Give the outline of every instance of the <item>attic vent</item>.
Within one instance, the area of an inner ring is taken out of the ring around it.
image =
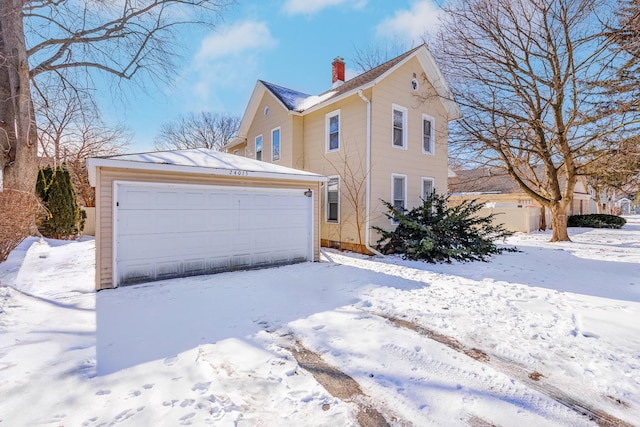
[[[416,78],[413,78],[411,81],[411,86],[413,91],[417,91],[419,88],[419,84]]]
[[[269,107],[270,106],[266,106],[264,109],[264,116],[267,116],[268,115],[270,110]]]

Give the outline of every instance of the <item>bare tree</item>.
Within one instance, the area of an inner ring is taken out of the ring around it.
[[[347,217],[351,221],[357,235],[357,246],[348,249],[357,251],[363,253],[367,253],[363,239],[364,233],[369,231],[365,230],[366,220],[366,182],[369,172],[366,168],[364,160],[365,156],[360,151],[357,144],[351,144],[346,140],[343,148],[332,161],[325,153],[324,158],[328,162],[339,177],[340,187],[339,197],[345,200],[352,213],[349,215],[340,215],[338,228],[341,241],[342,239],[342,227],[347,224],[342,219]]]
[[[464,117],[452,134],[454,145],[464,149],[468,160],[503,168],[527,194],[550,211],[553,231],[551,241],[568,241],[567,214],[578,177],[587,173],[587,166],[594,153],[599,158],[616,148],[615,143],[622,140],[639,112],[623,114],[613,111],[602,113],[594,107],[601,99],[590,88],[590,83],[603,79],[610,71],[609,65],[611,40],[605,34],[602,20],[612,16],[612,5],[605,0],[471,0],[454,2],[445,8],[445,18],[433,50],[446,71],[457,101],[462,106]]]
[[[603,156],[596,156],[587,163],[586,171],[587,175],[587,182],[594,191],[597,203],[598,213],[602,213],[602,206],[601,201],[603,195],[611,194],[615,192],[634,193],[638,190],[638,181],[640,177],[640,137],[636,136],[627,139],[619,143],[619,148]]]
[[[608,112],[612,110],[620,112],[640,110],[640,0],[617,0],[617,7],[611,23],[607,23],[605,31],[612,44],[611,48],[612,56],[608,65],[612,71],[594,83],[594,87],[601,89],[600,93],[606,102],[600,102],[598,106],[600,111]]]
[[[229,142],[236,136],[240,123],[240,117],[223,113],[202,112],[198,114],[192,113],[182,118],[164,123],[161,127],[155,141],[156,150],[190,149],[188,148],[205,148],[217,150]]]
[[[41,76],[51,73],[69,86],[78,87],[90,84],[91,73],[96,71],[127,80],[142,74],[158,79],[165,79],[174,72],[176,63],[175,46],[177,27],[182,24],[212,24],[224,6],[230,4],[233,0],[128,0],[108,1],[100,0],[70,1],[48,0],[3,0],[0,5],[0,168],[3,174],[5,187],[32,191],[35,187],[37,165],[36,158],[37,137],[32,96],[39,96],[38,83]]]
[[[409,49],[406,44],[401,41],[397,40],[393,43],[384,45],[369,45],[361,47],[354,47],[354,55],[352,59],[359,71],[363,73],[368,71],[398,56]]]

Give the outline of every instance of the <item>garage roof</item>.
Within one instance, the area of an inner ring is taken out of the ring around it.
[[[87,166],[90,184],[95,187],[96,173],[96,167],[107,167],[128,169],[200,174],[279,179],[303,181],[327,181],[326,177],[314,173],[290,168],[218,151],[202,148],[152,152],[91,158],[87,158]]]

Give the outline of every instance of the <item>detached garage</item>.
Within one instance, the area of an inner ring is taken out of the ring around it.
[[[138,283],[187,276],[319,260],[319,203],[320,185],[327,180],[323,176],[207,149],[192,149],[87,159],[90,184],[96,188],[96,290]]]

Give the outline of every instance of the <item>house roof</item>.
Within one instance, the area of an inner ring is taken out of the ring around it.
[[[499,194],[516,193],[522,192],[515,180],[503,171],[499,171],[488,168],[478,168],[480,169],[462,170],[455,170],[455,177],[448,177],[448,188],[450,193],[495,193]]]
[[[458,120],[461,116],[461,112],[440,71],[427,47],[423,44],[406,52],[401,55],[347,81],[337,87],[328,90],[318,95],[310,95],[288,88],[261,80],[258,80],[250,99],[241,122],[237,138],[225,147],[229,148],[243,141],[246,137],[251,122],[255,116],[259,104],[266,90],[272,94],[286,110],[293,114],[303,114],[337,101],[345,97],[355,94],[359,91],[373,86],[385,78],[396,69],[414,57],[419,60],[430,82],[438,94],[447,112],[449,120]]]
[[[477,168],[479,169],[459,170],[454,171],[455,176],[449,176],[448,181],[448,191],[451,193],[501,194],[520,193],[525,193],[513,178],[507,174],[505,170],[496,168]],[[585,188],[585,183],[575,186],[574,194],[587,195]],[[544,171],[542,165],[535,168],[535,175],[543,181]],[[559,179],[562,186],[566,181],[563,175],[559,175]]]
[[[214,175],[235,176],[310,181],[327,181],[324,176],[309,172],[290,168],[205,148],[140,153],[91,158],[87,159],[87,166],[91,185],[95,187],[97,167],[108,167],[138,170],[146,170]]]

